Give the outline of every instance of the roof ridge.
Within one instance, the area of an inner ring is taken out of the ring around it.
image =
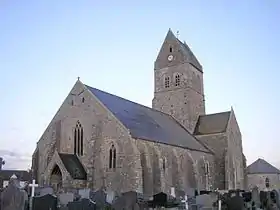
[[[219,112],[208,114],[203,114],[199,116],[211,116],[220,114],[231,113],[231,111],[221,111],[223,112]]]
[[[163,112],[156,109],[154,109],[148,106],[138,103],[122,97],[108,92],[101,90],[97,88],[95,88],[85,84],[86,87],[92,88],[102,92],[108,94],[112,96],[117,97],[121,99],[132,103],[136,105],[144,107],[150,109],[150,110],[158,112],[164,115],[166,115],[170,117],[170,116],[172,117],[171,115]]]
[[[176,120],[173,116],[169,115],[169,117],[170,117],[178,124],[188,133],[199,143],[203,146],[208,150],[214,154],[214,152],[203,143],[198,139],[197,139],[195,135],[188,131],[181,123]]]

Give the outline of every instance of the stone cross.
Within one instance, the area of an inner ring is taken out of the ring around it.
[[[30,185],[28,186],[32,188],[31,195],[31,197],[34,197],[35,193],[35,188],[39,186],[38,183],[37,185],[34,178],[32,181],[32,184],[28,184]]]
[[[171,187],[171,195],[174,197],[176,197],[175,192],[175,188],[173,187]]]
[[[185,195],[185,199],[181,201],[181,202],[185,204],[185,209],[188,210],[188,197],[189,196]]]

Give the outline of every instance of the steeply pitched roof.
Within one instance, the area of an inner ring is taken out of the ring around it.
[[[190,48],[187,44],[182,42],[177,38],[175,36],[171,29],[169,29],[167,34],[165,40],[172,40],[177,41],[179,45],[181,50],[187,59],[190,64],[191,64],[199,70],[202,71],[202,67],[198,60],[193,53]]]
[[[10,180],[11,176],[13,176],[15,174],[17,176],[18,180],[23,181],[30,181],[31,179],[31,173],[27,172],[29,171],[19,170],[0,170],[0,179],[3,180]]]
[[[227,112],[224,112],[206,115],[201,115],[198,120],[194,131],[194,135],[203,135],[210,134],[221,133],[225,132],[227,127],[231,111]]]
[[[84,168],[76,155],[72,154],[59,153],[59,155],[66,169],[69,173],[73,179],[83,180],[87,180],[87,174]]]
[[[257,160],[247,167],[247,173],[250,174],[280,174],[280,170],[270,164],[264,160],[259,158],[258,160]]]
[[[175,120],[171,116],[147,107],[122,98],[97,89],[89,86],[85,86],[99,99],[99,101],[103,104],[108,108],[129,131],[133,138],[148,140],[165,144],[172,145],[176,146],[204,152],[212,153],[185,129]]]

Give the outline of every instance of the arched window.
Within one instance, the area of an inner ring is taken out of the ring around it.
[[[180,75],[178,73],[175,77],[175,86],[180,86]]]
[[[173,48],[171,46],[169,49],[170,54],[171,53],[173,52]]]
[[[164,82],[165,88],[169,88],[170,86],[170,77],[165,77],[165,81]]]
[[[164,156],[162,164],[163,171],[167,170],[166,169],[166,160]]]
[[[114,145],[112,145],[109,152],[109,168],[112,169],[112,168],[115,169],[116,167],[116,147],[115,149]]]
[[[205,172],[206,176],[208,176],[210,172],[209,171],[209,162],[205,162]]]
[[[267,187],[268,189],[270,185],[270,181],[268,177],[266,177],[265,182],[266,189]]]
[[[210,189],[209,176],[210,176],[209,163],[207,160],[204,164],[205,170],[205,186],[206,190],[209,190]]]
[[[77,156],[82,156],[83,154],[83,129],[79,121],[76,124],[76,126],[74,130],[74,154],[79,155]]]

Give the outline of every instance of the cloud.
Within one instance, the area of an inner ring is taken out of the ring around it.
[[[5,164],[3,167],[3,169],[17,169],[26,170],[31,167],[32,159],[32,155],[27,153],[22,153],[17,151],[3,150],[4,149],[0,150],[0,157],[2,157],[5,162]]]

